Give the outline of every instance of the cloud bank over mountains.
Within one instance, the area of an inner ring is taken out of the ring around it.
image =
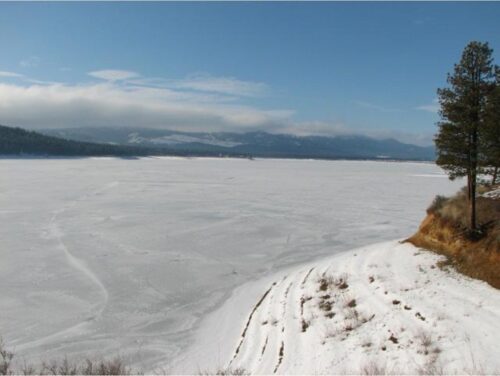
[[[102,70],[89,72],[90,82],[81,84],[45,83],[11,72],[0,72],[0,77],[19,79],[16,83],[0,83],[0,117],[2,122],[19,126],[32,127],[116,126],[171,127],[189,131],[202,130],[220,131],[225,130],[243,131],[257,129],[274,129],[283,124],[288,123],[293,111],[287,109],[265,110],[252,106],[240,104],[240,99],[244,97],[254,97],[262,95],[267,88],[266,84],[238,80],[230,77],[216,77],[198,74],[177,80],[169,80],[154,78],[146,78],[135,72],[120,70]]]
[[[124,126],[207,132],[221,131],[244,132],[261,130],[272,133],[288,133],[300,135],[315,135],[330,136],[342,134],[364,134],[374,137],[391,137],[390,132],[381,130],[371,131],[354,130],[344,125],[318,121],[297,121],[293,119],[294,110],[285,108],[265,109],[247,103],[270,96],[271,90],[266,83],[241,80],[233,77],[218,77],[202,73],[193,74],[181,79],[168,79],[143,76],[139,73],[127,70],[110,69],[87,72],[88,79],[81,83],[67,83],[40,81],[15,72],[0,71],[0,123],[34,129],[49,128]],[[404,142],[417,140],[414,134],[395,133],[391,136]],[[428,144],[430,139],[426,135],[417,143]]]

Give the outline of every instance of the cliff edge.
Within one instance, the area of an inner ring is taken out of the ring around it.
[[[483,188],[481,193],[477,198],[477,216],[483,235],[480,239],[474,240],[467,237],[467,199],[465,191],[461,191],[454,196],[449,198],[438,196],[427,210],[427,215],[416,233],[406,241],[416,246],[434,251],[447,257],[447,261],[441,265],[451,265],[458,271],[468,276],[485,281],[494,287],[500,289],[500,185],[495,187]]]

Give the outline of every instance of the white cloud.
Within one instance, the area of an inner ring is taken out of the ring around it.
[[[274,133],[284,133],[293,134],[299,136],[323,136],[327,137],[338,136],[353,136],[351,135],[365,136],[377,139],[385,139],[392,138],[404,143],[412,144],[422,146],[428,146],[433,144],[433,133],[418,133],[404,132],[391,129],[384,129],[381,127],[376,129],[358,128],[354,129],[342,123],[338,123],[317,121],[309,121],[307,122],[291,122],[271,131]]]
[[[12,72],[0,72],[0,78],[5,77],[4,83],[0,79],[0,124],[30,128],[60,128],[94,126],[127,126],[168,129],[186,131],[228,131],[243,132],[260,130],[275,133],[287,133],[302,136],[312,135],[329,136],[361,134],[379,138],[391,137],[411,143],[429,144],[432,136],[399,133],[393,130],[352,128],[340,123],[317,121],[306,121],[298,122],[293,120],[294,111],[289,109],[265,109],[240,104],[242,98],[259,95],[267,90],[267,85],[230,78],[197,75],[177,80],[143,77],[134,72],[118,70],[92,71],[92,77],[99,77],[105,81],[82,84],[67,84],[37,80]],[[18,78],[19,82],[11,83],[9,78]]]
[[[21,66],[25,68],[37,67],[39,64],[41,59],[37,56],[31,56],[27,58],[20,61],[19,64]]]
[[[159,127],[181,130],[206,131],[274,129],[288,122],[294,112],[286,109],[276,109],[266,110],[239,104],[238,100],[242,97],[259,95],[268,87],[264,84],[240,80],[229,77],[216,77],[204,74],[191,75],[184,79],[173,80],[143,77],[137,72],[113,69],[92,71],[87,75],[104,80],[98,83],[76,84],[68,84],[40,81],[10,72],[4,72],[3,77],[21,77],[22,84],[0,83],[0,123],[28,127],[124,126]]]
[[[265,93],[268,88],[266,84],[258,82],[242,81],[232,77],[216,77],[205,74],[195,74],[181,80],[174,80],[170,82],[171,86],[176,88],[193,90],[205,92],[219,93],[228,95],[245,96],[254,97]]]
[[[438,112],[440,108],[438,99],[437,98],[433,100],[432,104],[425,105],[419,106],[415,109],[434,113],[438,113]]]
[[[334,136],[351,134],[352,135],[354,131],[341,123],[334,123],[319,121],[304,121],[302,122],[290,122],[272,131],[272,132],[276,133],[280,133],[291,134],[298,136]]]
[[[88,72],[88,75],[97,78],[108,81],[118,81],[130,79],[139,77],[138,73],[132,71],[120,70],[100,70],[96,71]]]
[[[169,128],[178,130],[207,131],[271,129],[286,121],[294,112],[287,110],[262,110],[257,108],[235,104],[228,104],[217,100],[217,96],[211,97],[204,94],[173,90],[166,88],[144,87],[108,81],[100,84],[68,85],[54,83],[46,84],[33,84],[19,85],[0,83],[0,124],[29,127],[65,127],[88,126],[132,126]]]
[[[0,71],[0,77],[13,78],[20,78],[25,77],[21,74],[20,74],[13,72],[4,71]]]
[[[374,104],[369,102],[361,101],[355,101],[355,104],[362,107],[374,110],[381,112],[389,113],[396,112],[401,112],[401,110],[392,108],[389,108]]]

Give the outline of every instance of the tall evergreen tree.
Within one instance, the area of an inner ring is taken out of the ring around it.
[[[447,171],[450,179],[466,176],[467,180],[469,207],[469,228],[472,233],[477,233],[476,212],[476,183],[480,165],[480,135],[483,131],[486,100],[493,88],[494,70],[492,58],[492,51],[488,44],[474,41],[468,44],[462,54],[460,62],[454,66],[453,74],[448,74],[447,82],[451,85],[446,88],[438,89],[441,121],[438,123],[439,131],[435,138],[437,153],[437,164]]]
[[[483,155],[485,168],[485,172],[490,174],[492,177],[492,184],[496,184],[499,176],[500,168],[500,71],[498,67],[496,67],[496,76],[495,87],[488,97],[484,117],[485,119],[484,130],[482,134],[482,145],[484,149]]]

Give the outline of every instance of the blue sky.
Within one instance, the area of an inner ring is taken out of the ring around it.
[[[472,40],[488,41],[495,50],[495,60],[500,64],[500,3],[453,3],[449,2],[395,3],[262,3],[0,3],[0,123],[34,128],[54,127],[131,125],[192,131],[237,131],[262,130],[300,134],[331,134],[358,133],[381,137],[391,137],[418,143],[429,143],[435,131],[436,113],[436,88],[446,85],[446,75],[458,60],[465,45]]]

